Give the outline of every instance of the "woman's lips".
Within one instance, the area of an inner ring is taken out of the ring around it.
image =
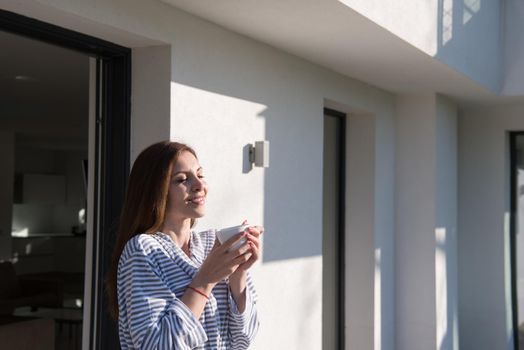
[[[205,203],[205,197],[194,197],[196,198],[189,199],[188,202],[189,203],[200,205]]]

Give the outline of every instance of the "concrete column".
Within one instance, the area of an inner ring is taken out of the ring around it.
[[[396,348],[405,350],[440,349],[458,349],[457,312],[456,244],[457,183],[456,107],[444,97],[431,94],[418,96],[400,96],[397,100],[397,105],[396,224],[396,321],[397,331]]]

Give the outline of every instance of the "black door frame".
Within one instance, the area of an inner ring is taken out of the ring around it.
[[[97,70],[102,73],[98,76],[97,89],[96,136],[96,166],[95,173],[100,177],[95,179],[95,202],[100,204],[95,208],[94,219],[93,262],[98,265],[98,269],[94,268],[92,281],[103,281],[109,268],[114,240],[114,229],[123,201],[129,172],[130,134],[131,68],[131,50],[113,43],[11,12],[0,10],[0,30],[27,37],[84,53],[97,59]],[[117,324],[109,317],[106,297],[103,285],[99,283],[97,288],[92,284],[92,301],[97,300],[96,305],[92,304],[91,310],[92,320],[99,320],[91,326],[89,349],[119,349]],[[94,340],[93,334],[97,334]]]
[[[518,199],[516,194],[517,192],[517,178],[516,174],[517,164],[517,137],[524,137],[524,131],[515,131],[509,133],[510,163],[510,244],[511,283],[512,307],[513,339],[514,337],[514,349],[519,350],[518,313],[518,299],[517,276],[517,251],[516,247],[517,241],[517,221]]]
[[[339,230],[338,235],[339,242],[338,251],[339,261],[338,282],[339,282],[337,294],[339,305],[339,311],[337,316],[339,323],[339,335],[337,340],[339,348],[344,349],[346,344],[345,335],[346,322],[345,317],[345,228],[346,202],[345,198],[346,188],[346,138],[347,116],[345,113],[329,108],[323,108],[324,115],[336,118],[341,122],[338,136],[342,147],[339,152],[339,156],[337,160],[340,166],[339,173],[339,188],[340,188],[338,201],[339,203],[338,223]]]

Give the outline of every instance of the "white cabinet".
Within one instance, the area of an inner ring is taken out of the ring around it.
[[[23,174],[23,204],[61,204],[65,202],[66,196],[65,176],[61,175],[33,174]]]

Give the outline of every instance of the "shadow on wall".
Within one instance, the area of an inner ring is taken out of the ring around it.
[[[499,92],[501,87],[501,63],[499,58],[503,55],[498,54],[503,48],[500,37],[501,23],[501,1],[475,0],[438,0],[437,52],[435,57],[466,75],[471,79],[489,87],[493,92]]]

